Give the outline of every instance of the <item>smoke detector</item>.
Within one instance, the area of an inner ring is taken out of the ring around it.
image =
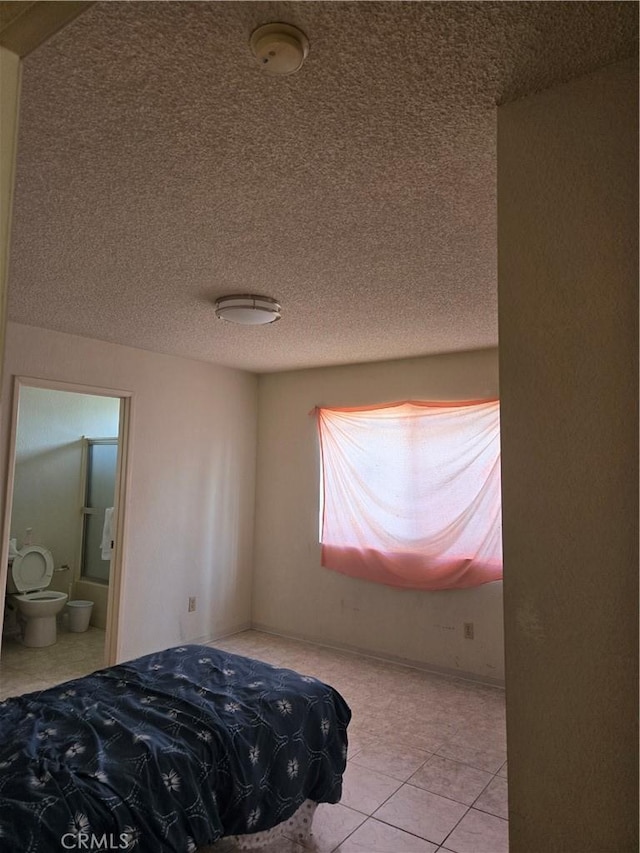
[[[249,44],[252,51],[264,73],[274,76],[283,76],[291,74],[299,70],[308,54],[309,44],[307,37],[302,31],[291,25],[283,23],[271,23],[259,27],[251,35]]]

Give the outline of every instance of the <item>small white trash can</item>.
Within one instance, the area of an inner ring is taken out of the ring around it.
[[[88,629],[94,604],[92,601],[84,600],[72,600],[67,602],[67,610],[69,617],[69,630],[72,632],[83,632]]]

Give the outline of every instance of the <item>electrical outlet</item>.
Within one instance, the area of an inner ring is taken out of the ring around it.
[[[195,596],[193,597],[189,597],[188,602],[188,612],[194,612],[196,609],[196,598]]]
[[[464,622],[463,625],[463,635],[465,639],[474,639],[474,622]]]

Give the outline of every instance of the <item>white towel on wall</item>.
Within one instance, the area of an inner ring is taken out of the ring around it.
[[[101,555],[103,560],[111,560],[113,552],[113,540],[114,536],[113,523],[113,519],[114,507],[105,509],[105,513],[102,537],[101,546]]]

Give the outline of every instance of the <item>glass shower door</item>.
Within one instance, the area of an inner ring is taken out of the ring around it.
[[[84,506],[82,508],[82,544],[80,574],[82,579],[108,584],[109,576],[111,550],[103,540],[107,510],[112,509],[114,505],[118,448],[118,439],[86,439],[85,492]]]

